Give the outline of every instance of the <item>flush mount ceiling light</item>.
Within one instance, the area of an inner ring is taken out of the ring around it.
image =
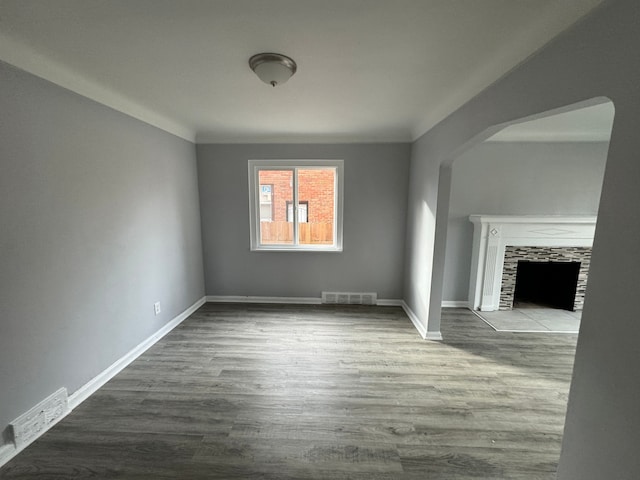
[[[249,59],[249,63],[250,67],[259,78],[265,83],[274,87],[284,83],[296,72],[297,66],[294,60],[284,55],[275,53],[261,53],[253,56]]]

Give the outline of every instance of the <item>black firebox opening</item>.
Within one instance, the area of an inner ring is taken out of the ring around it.
[[[580,265],[580,262],[540,262],[523,260],[518,261],[514,299],[514,306],[518,303],[532,303],[549,307],[573,311]]]

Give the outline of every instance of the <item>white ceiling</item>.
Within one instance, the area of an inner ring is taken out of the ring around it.
[[[466,102],[601,2],[597,0],[113,0],[0,0],[0,59],[185,138],[205,142],[412,141]],[[266,51],[282,53],[296,59],[299,71],[284,85],[274,88],[260,82],[247,65],[250,55]]]

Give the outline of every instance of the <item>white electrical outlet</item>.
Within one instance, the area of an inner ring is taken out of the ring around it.
[[[154,305],[154,309],[155,315],[159,315],[161,312],[161,306],[160,302],[155,302]]]

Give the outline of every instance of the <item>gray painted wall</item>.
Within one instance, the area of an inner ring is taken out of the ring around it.
[[[512,143],[486,142],[471,148],[453,162],[448,228],[446,247],[443,299],[447,301],[466,301],[468,297],[473,231],[473,226],[468,217],[472,214],[540,214],[597,215],[608,147],[608,143]]]
[[[75,391],[204,295],[195,145],[0,62],[0,246],[0,429],[60,387]],[[161,301],[163,313],[154,317],[153,302]]]
[[[206,288],[207,295],[279,296],[292,297],[319,297],[322,291],[374,291],[380,298],[401,299],[402,289],[404,244],[410,144],[276,145],[197,145]],[[253,252],[249,251],[248,186],[248,159],[344,159],[344,249],[342,253],[316,252]]]
[[[438,197],[438,171],[472,145],[487,138],[504,124],[573,104],[586,105],[595,98],[607,97],[613,101],[616,110],[602,190],[587,293],[578,343],[558,476],[559,480],[640,479],[640,458],[636,452],[640,443],[639,374],[640,368],[640,324],[637,313],[637,299],[640,295],[638,276],[640,269],[640,172],[638,127],[640,121],[640,57],[636,52],[640,41],[640,4],[635,0],[612,0],[602,7],[470,101],[416,141],[412,151],[405,268],[405,300],[429,332],[440,329],[440,296],[444,273],[432,259],[444,258],[446,241],[435,235],[435,211],[448,211],[448,197]]]

